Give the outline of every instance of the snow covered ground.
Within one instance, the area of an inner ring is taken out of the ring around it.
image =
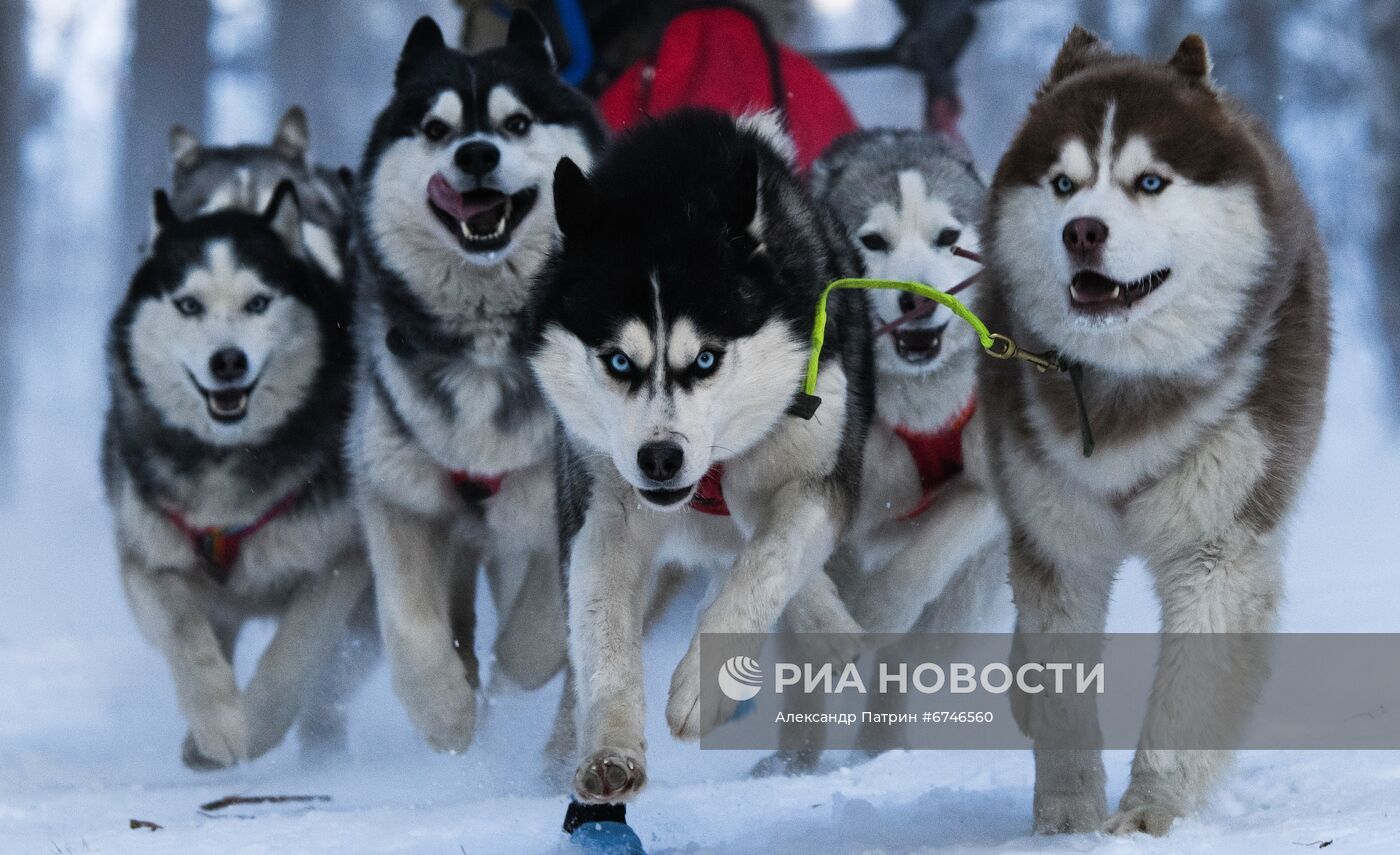
[[[0,448],[0,853],[548,853],[559,847],[564,798],[540,781],[540,758],[559,687],[490,701],[476,746],[459,758],[434,755],[415,737],[380,668],[352,710],[352,759],[339,766],[308,770],[291,744],[247,768],[212,774],[187,772],[177,758],[183,727],[163,661],[136,634],[118,588],[110,531],[96,472],[97,434],[105,398],[101,352],[103,325],[127,270],[95,241],[111,208],[113,164],[94,166],[87,153],[112,148],[111,92],[102,88],[121,52],[98,46],[86,71],[67,69],[71,104],[30,142],[29,165],[47,200],[31,221],[24,273],[8,304],[1,381],[10,384],[7,448]],[[1210,806],[1162,839],[1030,836],[1032,765],[1025,752],[896,752],[852,768],[833,755],[818,775],[802,779],[748,780],[755,753],[706,751],[671,740],[661,720],[666,683],[692,626],[693,601],[679,603],[648,647],[651,783],[630,816],[652,853],[1044,853],[1290,853],[1323,846],[1339,854],[1400,852],[1400,752],[1257,752],[1245,754]],[[1287,127],[1285,135],[1334,245],[1338,344],[1323,446],[1292,532],[1284,630],[1400,632],[1400,533],[1392,490],[1400,481],[1400,452],[1373,338],[1364,193],[1354,193],[1363,152],[1355,115],[1316,113]],[[996,6],[983,31],[993,35],[1017,22],[1019,36],[983,35],[967,57],[969,135],[989,166],[1020,109],[983,107],[1024,101],[1068,22],[1063,6],[1042,15],[1039,4],[1020,2]],[[1109,628],[1140,631],[1155,628],[1156,608],[1141,569],[1129,566],[1118,588]],[[845,81],[862,119],[889,121],[912,115],[890,94],[911,81],[875,74]],[[331,795],[332,801],[309,808],[239,808],[203,816],[199,804],[234,793]],[[1110,804],[1126,785],[1129,754],[1108,755]],[[262,626],[241,647],[243,673],[268,634]],[[156,822],[161,831],[130,830],[131,818]]]

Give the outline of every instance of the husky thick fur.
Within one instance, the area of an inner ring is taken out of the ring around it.
[[[176,215],[185,218],[222,209],[234,208],[256,213],[265,209],[276,187],[285,179],[294,182],[303,214],[302,243],[332,279],[341,280],[349,230],[353,176],[346,167],[335,170],[313,163],[309,156],[310,135],[304,111],[295,105],[284,114],[269,145],[206,146],[188,129],[177,124],[170,130],[171,202]]]
[[[554,425],[521,354],[523,311],[532,279],[557,239],[551,189],[555,165],[565,156],[587,165],[603,134],[587,100],[558,79],[548,38],[535,18],[523,11],[514,16],[506,46],[470,56],[447,47],[437,25],[426,17],[414,25],[399,60],[392,99],[375,124],[361,167],[357,238],[358,335],[363,361],[349,448],[396,691],[421,734],[438,750],[461,750],[473,739],[479,678],[473,635],[477,569],[484,565],[501,627],[495,645],[497,674],[516,686],[537,687],[563,668],[566,656],[563,604],[558,568],[553,471]]]
[[[771,115],[742,121],[699,111],[672,114],[617,141],[589,178],[572,162],[561,163],[555,179],[555,201],[563,242],[536,292],[532,368],[563,426],[560,514],[567,569],[571,658],[578,685],[581,759],[573,782],[581,801],[618,802],[633,797],[646,780],[641,647],[643,612],[652,577],[666,563],[717,571],[715,590],[687,653],[673,673],[666,716],[673,735],[697,739],[731,714],[732,708],[702,706],[699,634],[770,632],[790,600],[811,583],[811,597],[846,616],[841,629],[855,630],[822,568],[854,511],[873,380],[864,295],[847,291],[835,297],[818,392],[823,402],[811,421],[788,414],[802,383],[817,296],[829,280],[860,272],[859,261],[844,234],[791,174],[789,143]]]
[[[108,349],[111,402],[103,442],[103,470],[108,498],[114,510],[123,584],[140,629],[166,655],[189,728],[183,759],[196,768],[225,766],[259,756],[276,746],[300,713],[304,742],[345,739],[336,703],[348,687],[331,685],[346,665],[335,649],[346,636],[347,619],[357,615],[363,627],[370,573],[359,539],[342,459],[343,433],[349,410],[351,362],[347,300],[301,248],[301,221],[292,184],[283,183],[262,214],[228,211],[179,220],[163,193],[157,195],[153,251],[138,270],[111,324]],[[277,631],[246,689],[240,692],[230,663],[239,627],[259,614],[278,618]]]
[[[987,278],[982,292],[985,321],[1031,350],[1052,349],[1083,368],[1083,392],[1096,446],[1084,456],[1070,378],[985,359],[979,377],[996,488],[1010,525],[1011,577],[1023,654],[1035,656],[1033,633],[1100,633],[1117,569],[1129,554],[1143,557],[1156,583],[1164,633],[1260,633],[1272,630],[1282,587],[1282,528],[1318,439],[1330,350],[1328,273],[1313,218],[1280,149],[1265,129],[1212,84],[1206,45],[1190,35],[1165,65],[1113,54],[1095,37],[1078,28],[1071,33],[994,179],[986,228]],[[1166,832],[1173,820],[1198,807],[1228,764],[1229,752],[1167,750],[1199,735],[1227,745],[1246,720],[1267,666],[1257,649],[1239,636],[1221,636],[1221,654],[1206,662],[1174,654],[1171,635],[1165,645],[1129,787],[1107,825],[1103,766],[1097,751],[1036,751],[1035,826],[1040,831]],[[1021,724],[1040,746],[1086,725],[1040,697],[1017,701]]]
[[[876,391],[875,412],[865,450],[860,501],[851,527],[829,567],[862,630],[878,633],[986,631],[1006,586],[1005,527],[988,484],[983,448],[976,442],[975,365],[982,354],[974,331],[943,306],[875,338]],[[976,251],[987,190],[972,164],[942,137],[914,131],[882,130],[852,134],[837,141],[812,170],[812,192],[834,212],[860,249],[868,277],[919,282],[945,290],[975,274],[980,266],[954,254],[954,247]],[[794,727],[784,731],[784,749],[755,769],[759,773],[810,771],[817,759],[820,730]],[[879,290],[869,293],[872,326],[877,330],[930,301],[902,292]],[[835,629],[798,622],[803,615],[789,614],[788,627],[797,632],[831,632]],[[893,694],[876,696],[883,701],[898,700]],[[879,740],[889,744],[887,727]]]

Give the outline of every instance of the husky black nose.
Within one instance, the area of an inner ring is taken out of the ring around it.
[[[248,369],[248,362],[246,354],[239,348],[225,348],[218,351],[211,356],[209,365],[211,374],[216,380],[223,382],[230,382],[238,380],[246,374]]]
[[[637,457],[638,465],[643,475],[654,482],[663,483],[672,479],[682,468],[684,461],[684,452],[680,446],[672,442],[655,442],[646,444],[639,449]]]
[[[464,144],[457,149],[454,156],[456,165],[464,172],[479,178],[493,171],[499,163],[500,157],[500,150],[491,143],[479,141],[473,141]]]
[[[1062,233],[1062,239],[1065,247],[1072,254],[1087,260],[1097,253],[1101,252],[1109,233],[1108,225],[1100,219],[1092,217],[1079,217],[1067,223]]]
[[[900,292],[898,298],[898,304],[900,312],[906,314],[917,308],[925,307],[933,301],[925,297],[920,296],[907,292]]]

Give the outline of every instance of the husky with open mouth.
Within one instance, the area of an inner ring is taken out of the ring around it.
[[[305,112],[294,105],[281,117],[271,141],[266,144],[247,143],[230,146],[204,146],[196,135],[181,124],[173,126],[168,139],[171,168],[171,206],[178,217],[187,218],[218,210],[237,209],[256,213],[265,209],[276,187],[283,181],[293,181],[302,209],[301,245],[332,279],[341,282],[352,208],[353,175],[347,167],[333,169],[313,162],[309,157],[310,137]]]
[[[308,257],[295,190],[284,181],[261,214],[227,210],[182,220],[163,192],[156,195],[154,241],[110,327],[108,351],[111,400],[101,453],[106,491],[114,511],[123,584],[140,629],[166,655],[189,728],[183,759],[193,768],[217,768],[258,757],[275,747],[299,716],[304,750],[343,749],[345,736],[340,706],[376,648],[374,635],[360,645],[347,645],[347,626],[372,626],[369,568],[358,533],[342,454],[352,368],[347,295]],[[279,625],[248,686],[240,692],[231,663],[240,626],[256,616],[274,616]]]
[[[1024,695],[1015,700],[1019,722],[1036,741],[1035,828],[1045,833],[1097,830],[1164,834],[1176,818],[1198,808],[1228,764],[1229,752],[1176,750],[1184,746],[1232,744],[1248,716],[1267,669],[1265,657],[1243,634],[1271,631],[1282,590],[1283,527],[1319,438],[1330,349],[1328,272],[1313,217],[1282,151],[1266,130],[1212,83],[1206,44],[1190,35],[1164,65],[1113,53],[1093,35],[1077,27],[1069,36],[994,178],[986,227],[987,271],[981,293],[986,323],[1032,351],[1052,350],[1082,371],[1083,413],[1077,412],[1073,373],[1040,375],[1019,363],[984,360],[978,380],[995,485],[1010,526],[1010,576],[1018,611],[1018,650],[1030,658],[1049,633],[1101,633],[1114,579],[1126,556],[1141,556],[1154,579],[1167,635],[1128,789],[1108,822],[1103,764],[1096,750],[1044,750],[1093,727],[1092,713]],[[1183,633],[1218,633],[1220,654],[1204,662],[1183,652]],[[1094,442],[1080,432],[1085,417]]]
[[[772,114],[735,121],[716,113],[686,110],[639,128],[615,142],[590,177],[570,160],[560,164],[553,190],[563,242],[535,295],[532,369],[563,426],[560,507],[567,571],[571,658],[578,685],[581,759],[572,786],[583,803],[622,803],[636,795],[646,779],[641,642],[644,605],[654,572],[668,563],[714,571],[716,584],[688,651],[673,673],[666,715],[672,734],[697,740],[733,711],[701,698],[699,633],[768,633],[799,591],[846,614],[822,569],[854,510],[873,381],[865,295],[848,290],[833,296],[825,362],[817,392],[823,402],[810,421],[796,415],[818,294],[830,280],[860,272],[859,260],[844,233],[791,173],[791,144]],[[843,629],[857,630],[847,614]]]
[[[397,693],[418,730],[439,751],[467,748],[475,730],[479,667],[474,645],[475,587],[479,568],[484,566],[500,624],[495,646],[495,674],[514,686],[536,688],[562,669],[566,657],[553,476],[554,424],[522,356],[523,314],[532,279],[557,239],[551,189],[555,165],[565,156],[587,165],[604,136],[589,102],[557,78],[549,37],[532,14],[516,13],[505,46],[470,56],[447,47],[436,23],[424,17],[412,28],[399,59],[392,98],[376,122],[362,162],[357,230],[358,337],[363,361],[348,449],[375,576],[379,612]]]
[[[975,364],[982,357],[975,332],[947,308],[903,291],[876,290],[869,292],[876,372],[875,412],[865,450],[860,499],[851,528],[828,566],[860,627],[874,633],[983,632],[1006,599],[1005,526],[990,491],[976,422]],[[812,168],[811,190],[838,218],[859,247],[869,278],[918,282],[947,291],[975,275],[981,266],[955,252],[976,250],[987,190],[971,162],[941,136],[909,130],[875,130],[855,133],[837,141]],[[758,775],[811,772],[819,758],[821,729],[788,724],[782,732],[783,749],[754,768]],[[879,693],[880,712],[894,712],[899,695]],[[878,745],[890,745],[890,728],[880,724]],[[794,626],[804,632],[833,632],[832,627]],[[975,283],[961,294],[976,294]]]

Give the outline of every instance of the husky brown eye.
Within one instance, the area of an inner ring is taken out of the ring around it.
[[[449,126],[441,120],[437,119],[431,119],[425,123],[422,130],[425,137],[429,140],[434,142],[439,141],[446,137],[450,130]]]
[[[1062,197],[1070,195],[1076,188],[1075,182],[1066,175],[1062,173],[1054,177],[1051,182],[1052,188],[1056,195]]]
[[[256,295],[247,302],[244,307],[245,312],[256,315],[264,313],[269,307],[272,299],[266,295]]]
[[[197,299],[192,297],[183,297],[174,301],[175,308],[184,316],[189,317],[196,317],[203,314],[204,308],[203,304]]]
[[[949,247],[954,245],[958,240],[960,236],[960,231],[952,228],[946,228],[941,231],[936,239],[936,245],[940,247]]]
[[[875,232],[871,232],[859,236],[860,243],[867,249],[874,252],[883,252],[888,251],[889,245],[886,239],[881,235]]]
[[[532,125],[532,121],[528,116],[518,113],[508,116],[502,124],[502,127],[509,133],[518,136],[522,136],[529,132]]]
[[[1166,179],[1159,175],[1154,173],[1144,173],[1136,180],[1135,185],[1137,190],[1145,194],[1154,195],[1163,191],[1170,182]]]

